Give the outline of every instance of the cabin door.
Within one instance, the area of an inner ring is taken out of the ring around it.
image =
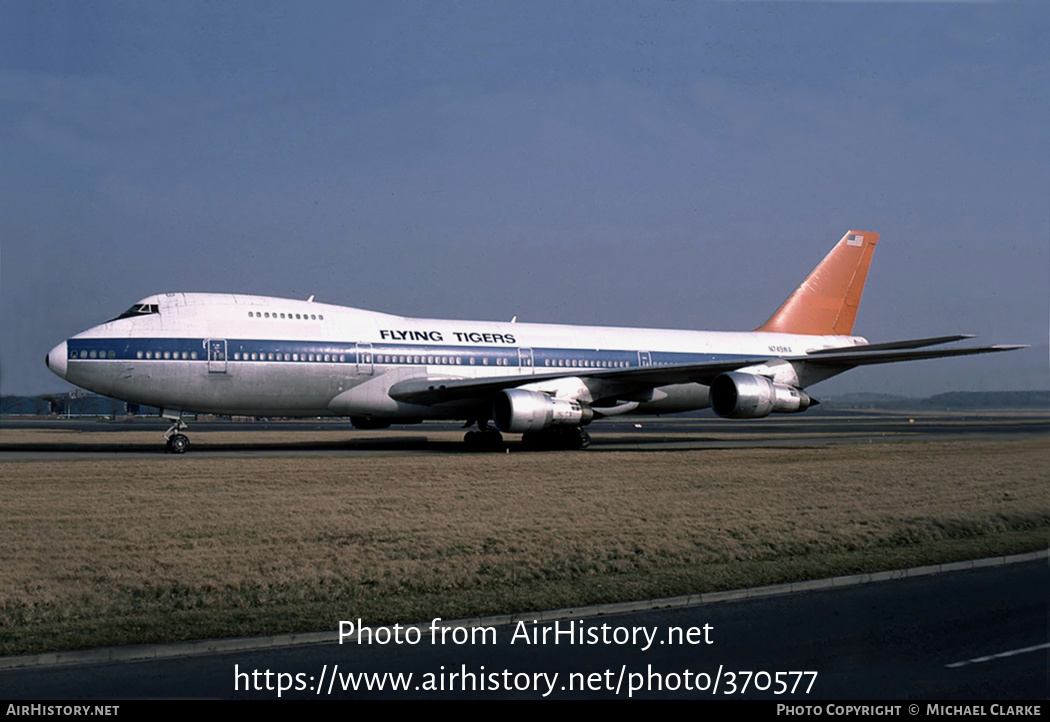
[[[208,360],[208,369],[209,373],[226,373],[227,353],[227,341],[224,339],[207,339],[206,343]]]
[[[519,366],[522,369],[523,373],[534,373],[534,361],[533,350],[530,348],[518,348]]]
[[[374,372],[374,359],[372,343],[357,343],[357,373],[360,375],[372,375]]]

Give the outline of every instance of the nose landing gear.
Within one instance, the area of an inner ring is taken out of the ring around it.
[[[181,420],[181,412],[178,417],[167,416],[164,418],[169,418],[173,420],[172,426],[165,432],[164,437],[166,441],[166,449],[168,453],[178,454],[182,454],[188,451],[190,444],[188,437],[180,432],[186,429],[187,425]]]

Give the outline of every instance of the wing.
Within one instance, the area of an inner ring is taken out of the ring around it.
[[[718,374],[774,362],[790,362],[800,373],[804,366],[813,365],[834,374],[857,366],[1008,351],[1026,347],[1022,345],[1001,345],[965,348],[933,349],[928,347],[971,338],[971,335],[954,335],[848,347],[816,350],[803,355],[785,357],[765,356],[712,357],[708,362],[639,367],[630,369],[597,369],[575,368],[546,373],[475,378],[413,378],[398,382],[390,387],[389,394],[395,400],[407,403],[426,405],[489,399],[499,391],[548,380],[571,377],[602,382],[609,395],[619,396],[673,384],[694,383],[709,385]]]
[[[766,362],[770,357],[756,357],[740,356],[729,359],[719,359],[706,362],[660,366],[647,366],[629,369],[604,369],[572,368],[557,372],[526,375],[513,375],[492,377],[448,379],[412,378],[394,384],[388,392],[391,397],[401,402],[425,405],[433,405],[446,402],[488,398],[502,390],[548,380],[571,377],[609,382],[623,391],[636,391],[680,383],[698,383],[707,385],[720,373]]]

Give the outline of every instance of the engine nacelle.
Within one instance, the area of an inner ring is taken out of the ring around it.
[[[510,433],[523,433],[539,431],[554,426],[581,426],[590,423],[595,415],[590,407],[576,400],[556,399],[545,394],[519,389],[507,389],[498,393],[493,402],[493,422],[500,431]]]
[[[713,381],[710,387],[710,405],[717,415],[724,418],[761,418],[773,413],[793,413],[803,411],[816,403],[807,393],[793,386],[775,383],[768,378],[753,374],[737,372],[719,374]]]

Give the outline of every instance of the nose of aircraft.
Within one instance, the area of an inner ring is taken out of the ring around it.
[[[54,373],[64,379],[66,376],[67,360],[68,354],[67,347],[67,343],[63,341],[52,349],[47,355],[45,361],[49,369]]]

